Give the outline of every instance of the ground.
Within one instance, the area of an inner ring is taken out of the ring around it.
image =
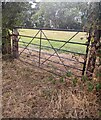
[[[64,118],[62,117],[71,118],[99,118],[99,113],[100,107],[98,97],[94,88],[92,91],[92,87],[90,83],[89,85],[89,81],[81,80],[81,78],[72,76],[72,78],[69,72],[69,76],[64,75],[60,76],[50,73],[42,69],[43,68],[48,70],[51,69],[51,71],[55,72],[60,74],[60,72],[55,69],[57,68],[61,68],[62,72],[61,73],[63,73],[64,68],[63,64],[62,66],[58,65],[55,63],[50,64],[50,61],[45,62],[49,67],[49,68],[44,65],[41,65],[41,68],[34,66],[39,66],[38,61],[39,63],[39,53],[37,47],[30,45],[29,44],[28,48],[33,50],[34,51],[28,50],[24,50],[24,52],[20,55],[19,59],[12,59],[8,60],[4,56],[3,65],[3,79],[2,83],[3,87],[2,92],[3,98],[2,96],[3,102],[2,113],[3,117],[18,118],[54,118],[52,117],[59,118]],[[84,56],[74,55],[70,53],[68,53],[58,52],[59,56],[64,57],[71,59],[76,61],[65,60],[61,58],[62,62],[73,67],[73,66],[82,70],[83,66],[77,62],[84,62]],[[44,31],[47,36],[52,39],[57,39],[66,41],[76,33],[74,32],[54,32]],[[68,45],[63,48],[67,50],[73,50],[71,51],[85,53],[85,51],[86,47],[83,47],[79,45],[66,44]],[[86,36],[84,32],[80,32],[77,37],[73,39],[72,42],[79,42],[84,43],[87,41]],[[43,52],[47,52],[51,54],[54,53],[54,50],[52,51],[44,49],[41,50],[41,55],[42,59],[40,60],[41,64],[44,60],[43,59],[47,58],[51,55],[44,54]],[[22,29],[21,31],[20,29],[20,34],[33,36],[38,31],[30,30],[26,30]],[[65,73],[69,70],[71,70],[74,74],[79,75],[81,75],[81,72],[71,69],[67,66]],[[51,42],[53,46],[58,48],[62,45],[61,41],[60,43],[56,42]],[[56,61],[60,63],[61,63],[58,57],[55,56],[48,60]],[[28,42],[32,39],[21,37],[21,41],[30,43]],[[39,40],[37,39],[33,39],[35,40],[31,43],[37,44],[35,43],[39,44]],[[46,41],[42,41],[42,44],[45,45],[49,46],[49,43]],[[19,53],[24,49],[20,48],[19,48]],[[80,39],[83,35],[84,39],[82,40]],[[22,46],[23,45],[19,43],[19,47],[20,45]],[[44,37],[46,36],[41,36]],[[95,82],[97,81],[92,81]]]
[[[60,118],[64,117],[69,118],[83,118],[87,117],[98,118],[99,116],[98,109],[99,111],[99,105],[97,101],[97,97],[95,93],[95,91],[89,92],[87,88],[83,82],[79,79],[78,78],[77,82],[75,86],[72,81],[66,78],[61,79],[60,77],[54,75],[43,70],[20,61],[20,59],[18,59],[13,60],[4,60],[3,63],[3,77],[2,86],[3,84],[2,92],[3,98],[2,96],[3,101],[3,105],[2,112],[3,117],[7,117],[22,118],[22,117],[27,118],[31,117],[42,118],[50,118],[55,117]]]

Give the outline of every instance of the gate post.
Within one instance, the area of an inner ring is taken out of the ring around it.
[[[91,30],[89,30],[89,35],[87,39],[88,39],[87,43],[86,54],[85,56],[83,68],[82,75],[85,75],[86,73],[87,67],[86,69],[87,63],[88,55],[90,43],[91,37]]]
[[[18,58],[19,54],[18,49],[18,39],[19,41],[18,37],[19,33],[18,33],[17,29],[13,29],[12,40],[12,53],[14,58]]]
[[[10,33],[8,29],[3,29],[2,32],[2,53],[5,54],[9,54],[10,56],[11,52],[11,37]]]

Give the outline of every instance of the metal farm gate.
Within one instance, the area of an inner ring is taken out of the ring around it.
[[[17,27],[15,28],[14,28],[12,40],[16,40],[15,42],[15,46],[13,46],[15,53],[16,54],[19,56],[19,59],[25,62],[38,67],[47,71],[55,74],[60,76],[68,73],[72,73],[72,74],[80,77],[80,76],[84,75],[86,68],[87,58],[90,41],[90,37],[86,38],[86,41],[82,42],[72,41],[80,32],[82,32],[81,30],[75,31],[75,30],[57,29],[47,29],[41,28],[43,29],[36,28],[27,28]],[[60,36],[59,32],[65,32],[63,33],[67,34],[67,32],[73,32],[72,36],[68,37],[70,38],[65,40],[55,39],[54,37],[54,33],[57,32],[58,34],[58,36]],[[68,48],[64,49],[67,44],[82,46],[85,46],[85,52],[83,53],[79,51],[79,52],[69,49]],[[36,32],[33,32],[35,36],[27,35],[27,33],[23,35],[18,33],[18,30],[22,31],[25,29],[29,30],[32,29],[33,31],[35,30]],[[47,30],[49,35],[49,32],[53,32],[51,34],[53,38],[49,38],[47,35]],[[55,47],[54,44],[56,45],[59,44],[59,47]],[[81,37],[81,41],[83,41],[82,35]],[[16,52],[17,50],[18,52],[17,54]]]

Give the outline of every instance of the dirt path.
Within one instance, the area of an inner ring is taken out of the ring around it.
[[[2,113],[3,117],[22,118],[22,117],[27,118],[31,117],[42,118],[49,118],[55,117],[60,118],[64,117],[69,118],[83,118],[88,117],[97,118],[99,117],[98,112],[99,105],[96,103],[97,98],[94,92],[88,92],[86,88],[85,88],[82,83],[78,78],[78,82],[74,88],[72,81],[69,80],[65,78],[62,81],[61,78],[57,77],[56,76],[46,72],[37,68],[24,63],[18,60],[13,60],[15,61],[3,61],[3,91],[2,89],[3,97],[3,106]]]

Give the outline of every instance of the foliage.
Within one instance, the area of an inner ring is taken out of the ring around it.
[[[85,75],[86,76],[82,76],[82,81],[84,82],[88,81],[88,77]]]
[[[46,27],[50,28],[48,27],[55,28],[74,29],[78,29],[82,28],[82,25],[81,25],[83,21],[84,17],[83,17],[85,13],[87,10],[84,9],[87,9],[87,3],[83,3],[79,2],[81,3],[76,2],[78,3],[66,2],[44,2],[37,5],[39,6],[39,10],[33,15],[33,20],[35,21],[35,25],[38,27]]]
[[[96,65],[97,59],[99,59],[99,63],[98,68],[101,64],[100,63],[101,59],[100,61],[101,58],[100,55],[98,51],[100,51],[101,49],[101,39],[100,41],[101,37],[101,6],[100,8],[101,2],[94,2],[89,3],[89,13],[87,17],[87,22],[88,28],[90,32],[91,42],[90,49],[89,58],[88,62],[87,71],[90,71],[87,73],[89,77],[93,77],[92,76],[94,72],[94,70],[97,66]],[[90,74],[91,72],[91,76]]]
[[[87,17],[87,21],[89,25],[89,27],[93,27],[91,28],[95,29],[95,27],[101,27],[99,26],[101,23],[100,19],[101,21],[101,12],[100,14],[101,10],[101,7],[100,6],[101,2],[91,2],[89,5],[89,10],[88,11],[89,13]]]
[[[54,80],[53,79],[52,84],[56,84],[56,80]]]
[[[99,91],[101,88],[101,83],[97,83],[96,86],[96,91]]]
[[[71,77],[72,76],[72,72],[71,71],[67,71],[66,75],[67,77]]]
[[[75,87],[77,83],[77,78],[75,76],[73,79],[72,77],[73,86]]]
[[[51,81],[54,79],[53,75],[52,77],[51,75],[48,80]]]
[[[11,30],[12,30],[14,26],[19,26],[24,24],[28,24],[30,26],[31,23],[30,22],[28,19],[29,18],[31,14],[30,15],[31,8],[30,10],[31,6],[28,2],[2,2],[2,36],[7,36],[10,29]],[[8,39],[3,38],[2,43],[2,50],[3,54],[4,54],[8,53],[6,52]]]
[[[88,82],[88,91],[91,92],[94,88],[94,86],[92,82]]]
[[[63,83],[64,82],[64,78],[62,76],[60,79],[60,83]]]
[[[101,111],[99,111],[99,115],[101,118]]]
[[[15,26],[19,26],[25,24],[26,23],[27,25],[27,22],[30,16],[28,16],[32,13],[30,13],[31,9],[31,5],[27,2],[3,2],[2,5],[2,23],[3,21],[2,25],[4,29],[5,28],[11,29]]]

